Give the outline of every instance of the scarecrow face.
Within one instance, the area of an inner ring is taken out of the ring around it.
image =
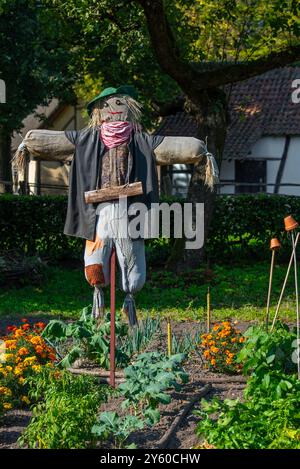
[[[115,95],[102,100],[98,105],[100,107],[101,119],[104,122],[127,121],[132,121],[132,114],[130,110],[126,101],[125,97],[121,95]]]

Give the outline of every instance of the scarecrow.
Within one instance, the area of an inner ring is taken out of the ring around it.
[[[128,212],[122,210],[120,200],[116,194],[128,196],[128,205],[137,201],[145,204],[147,208],[151,208],[151,203],[158,202],[158,183],[156,165],[186,164],[195,163],[205,159],[205,183],[212,188],[217,179],[218,171],[214,157],[208,152],[204,142],[193,137],[164,137],[143,132],[141,126],[141,106],[138,101],[134,87],[126,84],[117,88],[111,87],[106,88],[87,105],[90,121],[87,127],[79,131],[73,130],[62,131],[33,130],[28,132],[18,149],[13,161],[18,168],[23,168],[30,154],[43,160],[72,161],[69,179],[68,207],[64,230],[64,234],[85,239],[84,268],[86,280],[94,287],[94,293],[92,315],[99,320],[104,315],[104,303],[103,288],[109,283],[111,250],[115,248],[120,271],[120,286],[126,294],[123,309],[132,327],[137,323],[134,294],[143,287],[146,277],[144,238],[133,239],[120,233]]]

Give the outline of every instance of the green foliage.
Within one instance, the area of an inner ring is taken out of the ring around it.
[[[158,408],[159,403],[168,404],[171,400],[170,395],[165,392],[168,388],[174,388],[179,391],[181,387],[180,382],[185,383],[188,381],[188,376],[180,366],[185,356],[184,354],[179,354],[168,357],[161,353],[157,352],[150,352],[139,355],[135,362],[124,370],[126,381],[120,384],[118,389],[125,399],[121,406],[124,408],[134,408],[135,413],[141,413],[144,417],[148,425],[152,425],[156,423],[160,420],[160,414]]]
[[[289,249],[290,243],[285,232],[283,222],[283,218],[292,213],[296,219],[300,217],[300,198],[292,196],[275,196],[262,194],[258,195],[222,196],[218,197],[215,206],[214,216],[211,224],[209,237],[206,246],[207,254],[213,259],[221,259],[223,260],[252,258],[253,260],[264,259],[269,259],[269,243],[271,238],[275,236],[279,238],[282,243],[282,248],[277,255],[277,259],[285,259],[289,254]]]
[[[102,367],[108,369],[109,365],[110,335],[110,317],[108,314],[103,323],[98,327],[97,322],[92,316],[89,308],[85,308],[79,320],[69,324],[59,320],[51,320],[43,331],[43,337],[49,340],[53,343],[71,340],[72,345],[68,349],[63,359],[61,360],[60,365],[67,368],[71,367],[75,360],[81,357],[87,358],[93,361]],[[131,357],[119,347],[116,347],[116,366],[123,367],[127,365]],[[128,326],[117,320],[116,323],[116,336],[118,339],[128,337]]]
[[[261,327],[255,326],[251,326],[245,333],[246,342],[238,357],[238,361],[243,365],[243,370],[246,375],[250,373],[262,379],[268,371],[277,371],[285,373],[296,372],[296,365],[292,360],[292,356],[294,349],[293,344],[297,337],[295,330],[290,331],[288,326],[278,320],[272,333],[268,333]]]
[[[167,281],[155,272],[148,268],[148,279],[143,289],[135,295],[139,317],[151,316],[164,318],[168,316],[176,320],[185,320],[204,321],[206,317],[206,298],[208,282],[211,287],[211,298],[214,321],[229,319],[263,321],[265,317],[265,310],[270,263],[264,262],[254,263],[240,265],[216,265],[205,274],[205,269],[196,269],[190,272],[190,275],[171,272],[172,281],[176,284],[168,288]],[[30,285],[20,288],[0,288],[0,316],[15,315],[23,317],[30,316],[48,319],[52,318],[77,319],[80,315],[83,308],[92,301],[92,289],[86,281],[82,270],[59,267],[50,267],[45,270],[46,280],[41,286]],[[273,292],[271,300],[271,318],[273,316],[286,272],[286,266],[277,264],[274,269],[273,286]],[[286,292],[282,305],[281,318],[295,319],[294,285],[292,277],[287,285]],[[121,312],[122,305],[124,300],[124,293],[117,288],[116,297],[117,312]],[[104,290],[106,304],[109,305],[109,289]]]
[[[210,403],[203,401],[201,411],[194,412],[203,419],[197,424],[197,435],[206,438],[209,443],[214,445],[217,449],[300,449],[300,433],[299,429],[300,421],[300,392],[299,388],[285,398],[275,399],[271,396],[258,399],[250,399],[243,403],[238,400],[226,400],[222,402],[214,400]],[[217,420],[209,415],[218,414]]]
[[[244,348],[239,355],[239,359],[244,365],[244,373],[252,373],[245,390],[245,401],[227,399],[222,402],[216,399],[209,403],[203,399],[201,410],[194,412],[202,418],[197,425],[197,435],[206,438],[208,442],[218,448],[249,449],[300,449],[300,382],[295,374],[291,373],[297,370],[291,359],[293,351],[292,343],[295,339],[295,333],[289,331],[288,327],[283,324],[279,324],[272,334],[268,334],[261,328],[251,328],[245,333],[246,339]]]
[[[289,214],[293,214],[297,220],[300,216],[300,199],[294,196],[246,195],[239,196],[219,196],[216,201],[214,215],[206,248],[208,256],[213,260],[226,261],[234,259],[239,260],[251,257],[255,260],[269,258],[269,241],[271,237],[278,236],[283,244],[283,249],[278,252],[279,259],[283,259],[289,250],[284,248],[288,246],[289,242],[284,231],[283,218]],[[65,236],[63,230],[68,199],[64,196],[23,196],[1,195],[0,200],[0,238],[2,249],[18,249],[28,255],[38,254],[54,260],[61,258],[79,258],[82,252],[83,240]],[[150,264],[164,265],[172,249],[173,239],[160,238],[147,241],[146,246],[147,257]],[[166,281],[170,282],[174,277],[173,273],[169,272]],[[162,201],[172,203],[174,199],[163,198]],[[184,202],[181,198],[180,203]]]
[[[48,8],[45,1],[27,0],[8,0],[1,1],[0,10],[0,78],[6,82],[7,90],[7,103],[0,105],[0,126],[10,135],[13,130],[21,128],[23,119],[40,104],[47,104],[50,99],[55,97],[71,101],[74,97],[72,87],[76,79],[73,56],[74,49],[70,48],[72,41],[72,32],[65,22],[62,16],[58,16],[52,8]]]
[[[89,446],[94,446],[95,439],[91,429],[96,420],[96,413],[101,403],[106,400],[108,392],[106,388],[99,385],[94,378],[83,376],[73,376],[69,373],[65,371],[58,373],[58,376],[48,375],[42,374],[30,382],[32,396],[44,399],[33,408],[33,416],[27,428],[20,438],[19,442],[21,446],[28,446],[29,448],[54,449],[66,449],[85,448]]]
[[[65,236],[63,230],[67,207],[67,198],[63,196],[15,196],[7,194],[0,197],[0,230],[1,248],[4,250],[10,250],[17,249],[28,255],[33,255],[37,254],[48,257],[52,260],[63,257],[79,257],[83,245],[82,240]]]
[[[144,428],[144,422],[139,418],[133,415],[127,415],[123,417],[119,417],[116,412],[105,412],[101,413],[97,422],[92,428],[92,432],[95,436],[101,440],[107,440],[113,434],[114,443],[117,448],[124,448],[133,449],[137,446],[134,445],[136,444],[126,445],[126,441],[132,432]]]
[[[171,403],[171,396],[166,391],[173,388],[177,390],[181,389],[181,383],[186,383],[188,380],[188,376],[183,370],[180,365],[185,358],[185,354],[179,354],[168,357],[161,353],[157,352],[148,352],[138,356],[136,361],[124,370],[126,381],[118,386],[118,391],[125,399],[122,403],[122,408],[128,412],[124,417],[119,415],[115,412],[107,412],[101,413],[95,426],[92,431],[101,438],[113,437],[116,446],[120,447],[132,448],[136,445],[126,445],[126,441],[133,431],[144,428],[144,426],[157,424],[160,420],[159,404],[165,405]]]
[[[99,327],[91,312],[91,308],[85,307],[79,320],[72,323],[67,323],[60,320],[51,320],[43,331],[43,337],[56,346],[59,355],[64,355],[60,363],[61,366],[68,368],[79,358],[86,358],[93,361],[105,369],[109,369],[110,333],[110,315],[107,314],[103,323]],[[139,323],[139,327],[129,329],[127,324],[117,319],[116,324],[116,336],[117,340],[116,355],[116,366],[121,367],[127,366],[131,357],[135,354],[140,352],[160,329],[160,320],[147,317]]]

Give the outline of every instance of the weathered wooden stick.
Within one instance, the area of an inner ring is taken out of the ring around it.
[[[210,289],[208,286],[207,293],[207,333],[209,333],[211,328],[211,302]]]
[[[300,361],[299,350],[298,350],[300,342],[300,335],[299,324],[300,320],[299,313],[299,304],[298,285],[297,266],[297,262],[295,244],[295,237],[294,230],[292,230],[291,233],[292,242],[294,257],[294,269],[295,283],[296,305],[296,318],[297,340],[297,366],[298,378],[300,381]]]
[[[198,394],[196,394],[178,414],[174,420],[172,424],[167,431],[163,436],[158,442],[156,446],[158,448],[167,448],[171,438],[173,434],[176,430],[184,418],[190,410],[195,404],[198,401],[211,390],[211,384],[206,384],[201,390]]]
[[[94,190],[92,191],[88,191],[84,193],[85,201],[87,203],[96,203],[108,201],[117,199],[120,197],[128,196],[127,197],[139,195],[143,194],[143,190],[141,181],[121,186],[114,186],[106,188]]]
[[[167,319],[167,324],[168,342],[168,356],[170,357],[172,354],[172,340],[171,323],[169,316]]]
[[[68,371],[74,374],[83,374],[88,375],[101,377],[105,378],[110,376],[110,371],[106,371],[98,368],[93,368],[89,369],[85,368],[76,368],[70,367],[72,368],[68,368]],[[115,374],[116,375],[116,379],[124,379],[124,372],[122,371],[116,371]]]

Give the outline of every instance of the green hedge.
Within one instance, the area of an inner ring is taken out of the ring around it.
[[[271,237],[276,236],[286,244],[287,240],[283,225],[283,218],[289,214],[293,214],[296,219],[300,220],[300,198],[294,196],[266,195],[243,195],[239,196],[217,196],[215,209],[208,241],[206,247],[207,255],[212,259],[221,261],[234,257],[238,259],[243,257],[266,258],[269,254],[269,241]],[[67,205],[67,196],[15,196],[6,194],[0,196],[0,250],[17,249],[29,255],[39,254],[53,259],[64,258],[81,258],[83,249],[83,240],[63,235],[63,229]],[[156,259],[154,251],[159,250],[160,260],[165,250],[166,256],[170,251],[170,243],[149,240],[148,249],[151,259]],[[290,251],[282,249],[281,256]]]
[[[0,196],[0,250],[8,250],[18,249],[28,255],[38,254],[44,257],[49,257],[52,259],[77,257],[81,255],[83,247],[83,240],[65,236],[63,230],[67,207],[67,196],[15,196],[6,194]]]
[[[232,256],[237,258],[250,256],[256,259],[263,259],[269,257],[269,242],[272,237],[278,237],[282,244],[283,249],[279,250],[279,257],[286,258],[290,253],[290,247],[286,248],[290,243],[285,232],[283,220],[287,215],[293,215],[296,219],[300,221],[300,198],[295,196],[271,195],[261,194],[259,195],[219,196],[218,195],[209,236],[207,243],[207,251],[210,257],[224,259]]]

